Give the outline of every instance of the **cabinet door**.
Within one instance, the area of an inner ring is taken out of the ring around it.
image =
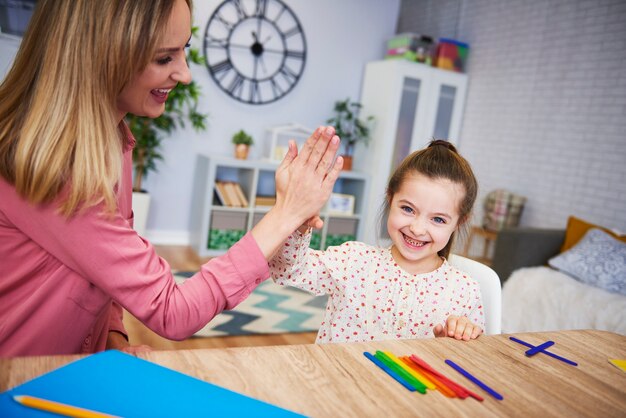
[[[357,148],[355,155],[355,167],[373,174],[370,188],[368,208],[379,208],[383,200],[388,177],[404,158],[412,152],[426,146],[431,139],[446,139],[457,145],[465,97],[467,79],[466,75],[407,61],[378,61],[367,64],[361,98],[363,116],[374,115],[376,122],[369,147]],[[364,226],[365,241],[371,244],[381,243],[377,238],[385,238],[386,233],[385,222],[377,228],[374,210],[370,210]]]

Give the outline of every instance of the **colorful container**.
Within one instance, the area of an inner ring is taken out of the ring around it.
[[[465,73],[467,58],[469,51],[469,45],[465,43],[456,40],[444,38],[440,38],[437,47],[435,66],[439,68]]]

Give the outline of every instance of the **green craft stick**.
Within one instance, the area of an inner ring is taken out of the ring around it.
[[[377,350],[375,356],[377,358],[399,375],[409,383],[414,386],[416,390],[425,395],[427,387],[423,383],[416,379],[399,365],[389,358],[383,351]]]

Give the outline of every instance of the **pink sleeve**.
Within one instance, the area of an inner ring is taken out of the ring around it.
[[[107,217],[100,213],[100,207],[92,207],[69,219],[59,216],[52,206],[38,207],[27,204],[7,205],[7,215],[17,228],[64,266],[72,270],[109,296],[159,335],[172,339],[185,339],[208,323],[213,317],[224,309],[236,306],[263,280],[269,277],[268,265],[257,244],[249,233],[230,249],[225,255],[211,260],[195,275],[180,285],[175,284],[169,265],[157,255],[152,246],[135,232],[119,212]],[[118,308],[114,308],[109,321],[111,329],[119,329],[124,333]]]
[[[113,301],[109,316],[109,331],[115,331],[123,334],[128,341],[128,335],[123,324],[123,308],[117,303]]]

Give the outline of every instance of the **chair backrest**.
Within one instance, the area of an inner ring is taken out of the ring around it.
[[[471,276],[471,278],[479,283],[483,302],[483,307],[485,318],[485,334],[501,334],[502,310],[501,284],[497,273],[489,267],[481,263],[459,255],[451,254],[448,259],[449,263],[456,268],[465,272]]]

